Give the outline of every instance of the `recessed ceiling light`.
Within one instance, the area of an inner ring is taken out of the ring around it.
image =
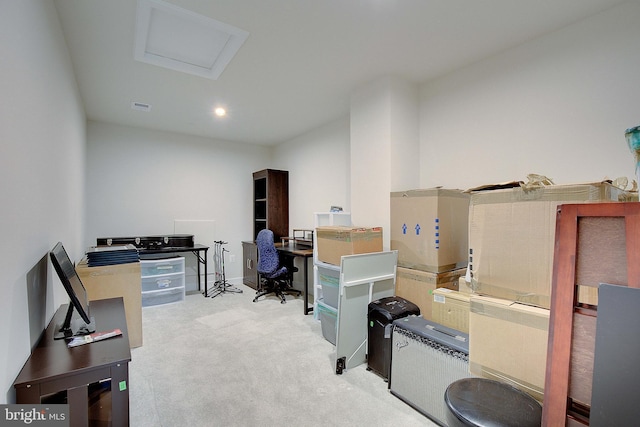
[[[214,109],[214,114],[219,117],[223,117],[226,116],[227,112],[225,108],[221,107],[218,107]]]

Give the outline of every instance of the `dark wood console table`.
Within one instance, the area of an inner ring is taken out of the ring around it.
[[[70,426],[88,426],[90,421],[99,421],[101,425],[129,426],[129,393],[128,364],[131,358],[123,299],[120,297],[93,301],[90,306],[91,314],[95,319],[97,331],[106,331],[119,328],[123,335],[68,349],[66,340],[53,340],[55,325],[62,323],[67,310],[67,305],[62,305],[56,312],[40,341],[25,364],[14,383],[17,404],[40,404],[52,397],[60,401],[49,401],[49,403],[64,403],[65,397],[69,406]],[[100,402],[92,406],[94,398]]]

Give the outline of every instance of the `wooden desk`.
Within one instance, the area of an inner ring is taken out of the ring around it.
[[[53,340],[55,326],[63,322],[68,306],[63,304],[56,312],[39,343],[15,380],[16,404],[41,404],[44,397],[66,392],[66,398],[69,405],[70,426],[88,426],[90,421],[110,422],[114,426],[129,426],[129,395],[128,364],[131,358],[123,299],[118,297],[90,302],[91,316],[95,317],[96,331],[105,331],[119,328],[124,333],[120,336],[68,349],[66,340]],[[99,403],[92,406],[89,397],[89,390],[107,384],[102,380],[110,380],[110,392],[100,393]],[[99,409],[106,404],[107,408]]]
[[[293,245],[276,245],[278,251],[284,256],[292,258],[298,257],[303,258],[304,265],[303,269],[304,279],[304,289],[303,293],[304,297],[304,314],[306,315],[313,311],[313,306],[309,307],[308,284],[308,260],[313,257],[313,249],[308,247],[297,245]]]

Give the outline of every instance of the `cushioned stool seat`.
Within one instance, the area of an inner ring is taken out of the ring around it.
[[[483,426],[500,427],[537,427],[541,426],[542,407],[534,398],[510,385],[496,381],[482,378],[466,378],[454,382],[445,390],[445,409],[447,422],[449,427]]]

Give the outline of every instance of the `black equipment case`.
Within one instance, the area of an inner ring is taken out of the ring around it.
[[[420,315],[420,310],[418,306],[411,302],[399,297],[394,296],[384,298],[371,302],[368,307],[368,352],[367,356],[368,370],[372,370],[386,380],[388,379],[391,362],[391,342],[392,324],[394,320],[412,315],[416,316]]]

